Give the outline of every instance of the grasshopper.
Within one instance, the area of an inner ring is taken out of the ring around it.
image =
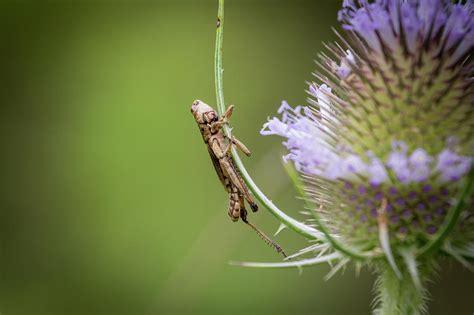
[[[250,206],[253,212],[258,211],[258,206],[251,195],[236,166],[231,154],[231,149],[233,145],[242,151],[245,155],[250,156],[251,152],[244,144],[233,136],[227,137],[221,127],[228,123],[233,112],[234,106],[230,105],[221,118],[212,107],[199,100],[195,100],[192,104],[191,111],[199,127],[202,136],[218,176],[229,196],[229,200],[228,215],[234,223],[240,219],[254,230],[264,241],[286,257],[285,253],[281,247],[269,238],[261,231],[248,221],[247,216],[247,211],[245,207],[245,199]]]

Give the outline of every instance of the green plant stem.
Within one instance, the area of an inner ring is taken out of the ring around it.
[[[221,115],[225,112],[225,106],[223,84],[223,67],[222,63],[223,47],[224,18],[224,0],[219,0],[217,23],[215,51],[214,62],[215,82],[216,96],[217,100],[218,114]],[[224,130],[226,134],[230,134],[228,126],[224,125]]]
[[[290,217],[273,204],[258,187],[254,182],[249,174],[246,170],[235,148],[233,146],[231,152],[236,165],[248,187],[257,199],[281,222],[289,228],[298,233],[310,239],[324,240],[324,235],[320,232]],[[224,18],[224,0],[219,0],[219,4],[217,22],[216,42],[215,53],[215,82],[218,114],[222,116],[225,111],[225,105],[223,83],[222,47],[223,45]],[[230,128],[224,124],[223,129],[225,134],[229,137],[231,137],[231,133]]]
[[[376,283],[376,289],[377,293],[376,302],[376,309],[374,314],[381,315],[398,315],[402,314],[411,315],[416,315],[425,313],[426,304],[426,290],[416,286],[406,270],[402,271],[402,277],[398,278],[391,268],[387,264],[383,264],[380,270],[379,276]]]

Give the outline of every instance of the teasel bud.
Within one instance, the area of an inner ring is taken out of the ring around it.
[[[474,145],[474,97],[472,56],[474,45],[474,6],[472,1],[458,3],[442,0],[378,0],[371,2],[345,0],[338,15],[343,31],[337,43],[326,46],[327,50],[320,55],[314,82],[309,83],[309,105],[292,107],[285,100],[278,110],[279,118],[271,118],[262,128],[261,135],[277,135],[285,138],[284,144],[288,151],[284,159],[295,166],[305,192],[310,218],[306,223],[324,232],[326,239],[300,252],[319,256],[321,250],[333,252],[339,262],[336,269],[352,261],[359,266],[367,265],[379,274],[376,312],[380,314],[417,314],[426,311],[426,283],[441,259],[447,256],[453,257],[469,268],[474,257],[474,221],[471,192]]]

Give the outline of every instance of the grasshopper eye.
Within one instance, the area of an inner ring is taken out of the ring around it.
[[[199,102],[200,101],[196,100],[192,103],[191,110],[191,111],[193,114],[196,110],[197,112],[197,108],[199,104]]]
[[[217,120],[217,116],[215,112],[213,111],[209,111],[211,112],[207,112],[203,115],[205,115],[206,119],[208,122],[212,122],[216,120]]]

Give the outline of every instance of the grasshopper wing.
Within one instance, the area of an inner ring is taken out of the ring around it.
[[[207,146],[208,150],[210,156],[214,167],[218,176],[226,191],[228,190],[227,188],[228,184],[225,176],[222,170],[220,165],[219,160],[212,150],[209,146]]]

